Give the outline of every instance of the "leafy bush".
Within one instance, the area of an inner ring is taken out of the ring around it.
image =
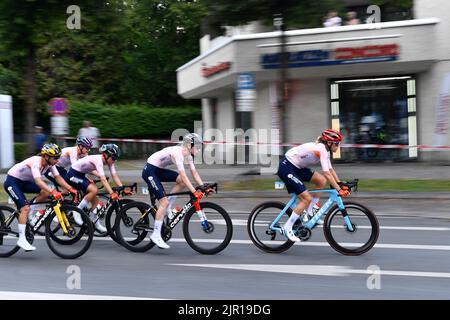
[[[16,163],[25,160],[26,156],[26,148],[27,144],[25,143],[14,143],[14,155]]]
[[[93,126],[98,128],[102,137],[115,138],[137,138],[160,137],[169,137],[174,129],[183,128],[192,131],[194,126],[194,121],[201,120],[201,108],[189,106],[185,107],[170,107],[156,108],[147,106],[131,104],[132,105],[106,105],[95,103],[90,103],[75,101],[71,101],[69,117],[70,135],[76,136],[84,120],[90,120]]]

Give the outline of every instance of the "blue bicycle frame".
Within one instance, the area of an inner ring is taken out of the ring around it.
[[[321,189],[319,190],[310,190],[309,193],[329,193],[330,195],[328,200],[322,205],[320,209],[307,223],[303,224],[303,227],[310,229],[314,228],[318,221],[329,209],[335,202],[343,215],[345,223],[347,227],[348,231],[354,231],[354,227],[350,220],[341,197],[340,197],[335,189]],[[278,231],[282,233],[282,228],[278,226],[278,223],[289,208],[294,209],[297,204],[297,195],[291,192],[291,198],[289,201],[274,221],[271,223],[270,228],[271,230]]]

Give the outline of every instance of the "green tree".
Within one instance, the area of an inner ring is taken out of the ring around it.
[[[311,0],[249,0],[245,1],[233,0],[203,0],[209,12],[208,18],[208,23],[209,27],[216,31],[225,25],[239,25],[258,20],[268,25],[272,25],[274,16],[281,13],[285,23],[289,29],[321,27],[322,23],[322,19],[330,9],[335,9],[339,10],[343,8],[341,3],[336,0],[310,1]]]
[[[25,106],[24,112],[25,116],[24,126],[28,144],[28,151],[30,154],[33,150],[33,130],[36,120],[35,112],[37,101],[38,86],[36,77],[38,64],[36,58],[36,53],[39,47],[47,42],[46,32],[59,24],[65,24],[66,20],[66,9],[71,1],[59,0],[2,0],[0,3],[0,55],[3,63],[6,60],[15,65],[18,73],[22,75],[23,81],[19,81],[22,86],[20,98],[24,100]]]

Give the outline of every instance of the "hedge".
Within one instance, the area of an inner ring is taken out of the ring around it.
[[[201,121],[201,108],[189,106],[185,107],[166,107],[160,108],[138,105],[108,105],[75,101],[70,101],[69,123],[71,136],[76,136],[84,120],[90,120],[93,126],[98,128],[102,137],[121,138],[169,137],[175,129],[182,128],[192,131],[194,126],[194,121]]]
[[[26,151],[27,144],[25,143],[14,143],[14,155],[16,163],[25,160],[27,153],[26,154],[27,150]]]

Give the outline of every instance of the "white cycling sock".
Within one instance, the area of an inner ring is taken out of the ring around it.
[[[79,204],[77,207],[82,210],[87,207],[87,206],[89,202],[90,201],[88,201],[85,199],[83,199]]]
[[[315,204],[316,205],[319,201],[321,199],[314,197],[309,205],[307,210],[307,214],[310,216],[314,215],[312,214],[312,210]]]
[[[155,220],[154,232],[153,230],[153,232],[159,235],[160,237],[161,235],[161,229],[163,222],[163,220]]]
[[[25,235],[26,225],[24,224],[18,224],[19,238],[19,240],[26,239]]]
[[[288,229],[292,229],[293,224],[295,223],[300,216],[300,215],[296,214],[298,213],[293,212],[292,213],[289,219],[285,224],[285,228]]]

